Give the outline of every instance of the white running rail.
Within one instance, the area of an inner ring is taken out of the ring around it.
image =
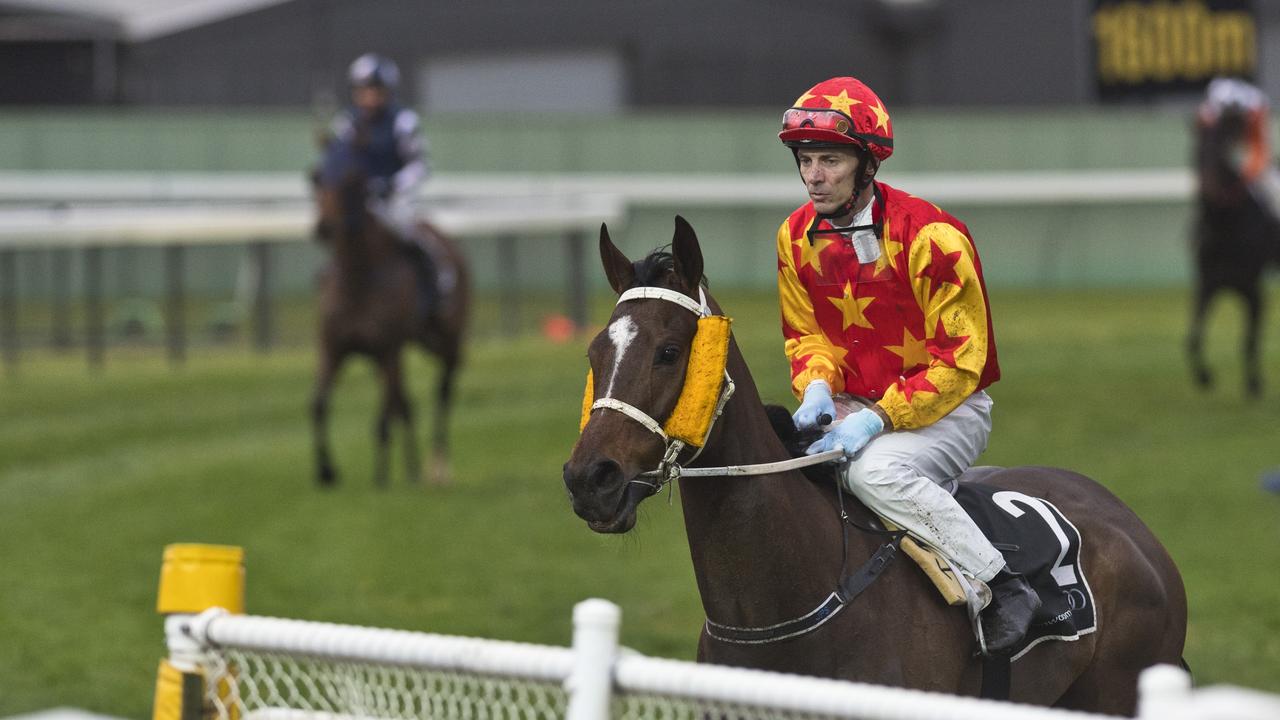
[[[423,195],[433,201],[459,198],[602,194],[616,196],[633,206],[681,204],[711,206],[795,205],[806,198],[793,173],[746,174],[718,173],[451,173],[434,176],[424,187]],[[0,204],[125,202],[144,203],[171,202],[289,203],[307,201],[311,193],[302,172],[134,172],[0,171]],[[1034,203],[1180,202],[1190,199],[1195,181],[1189,169],[1172,167],[1144,169],[939,172],[885,172],[884,180],[944,204],[1016,205]]]
[[[519,718],[523,720],[638,720],[652,718],[684,720],[718,717],[752,720],[803,718],[843,718],[854,720],[1100,720],[1105,716],[808,677],[644,657],[617,647],[620,610],[605,600],[587,600],[575,607],[573,649],[229,614],[217,609],[197,615],[170,615],[166,621],[171,663],[185,671],[205,676],[206,706],[215,709],[220,720],[341,720],[360,718]],[[1140,684],[1140,718],[1147,720],[1273,720],[1280,716],[1280,696],[1225,686],[1193,690],[1187,673],[1169,665],[1146,670]]]

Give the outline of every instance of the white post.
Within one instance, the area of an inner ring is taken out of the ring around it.
[[[1139,677],[1138,719],[1143,720],[1176,720],[1186,715],[1191,698],[1191,676],[1184,670],[1169,664],[1161,664],[1145,669]]]
[[[565,682],[569,698],[566,720],[608,720],[613,680],[613,670],[617,655],[620,608],[616,605],[603,599],[589,599],[576,604],[573,615],[574,631],[572,647],[574,656],[572,673]]]

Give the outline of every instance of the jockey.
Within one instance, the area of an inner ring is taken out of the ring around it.
[[[399,106],[394,99],[400,76],[398,68],[390,59],[374,53],[365,53],[351,63],[348,74],[352,104],[334,119],[331,128],[333,140],[340,142],[354,142],[362,122],[366,133],[363,147],[369,175],[369,210],[389,227],[407,250],[417,258],[419,274],[430,295],[435,289],[435,267],[430,246],[418,228],[420,190],[429,174],[426,145],[420,133],[418,115],[412,110]]]
[[[1198,109],[1197,118],[1201,128],[1214,126],[1225,111],[1241,112],[1245,118],[1245,131],[1230,159],[1231,164],[1250,191],[1273,217],[1280,222],[1280,171],[1275,167],[1270,142],[1269,100],[1262,91],[1246,81],[1234,78],[1218,77],[1209,83],[1205,97]]]
[[[1000,377],[989,307],[978,254],[965,225],[933,204],[874,180],[880,163],[893,152],[892,124],[882,102],[867,86],[852,77],[836,77],[809,88],[784,114],[780,140],[791,149],[811,201],[793,212],[777,232],[778,278],[785,352],[791,364],[792,390],[802,401],[793,418],[799,430],[813,430],[837,417],[836,402],[853,395],[873,403],[843,419],[806,450],[809,455],[841,447],[850,459],[842,478],[844,486],[873,511],[903,528],[952,561],[992,597],[981,618],[988,653],[1000,654],[1012,649],[1025,634],[1040,601],[1025,579],[1007,567],[1003,557],[941,484],[961,475],[988,445],[992,402],[984,389]]]

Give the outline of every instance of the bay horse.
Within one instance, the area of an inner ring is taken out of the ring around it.
[[[1240,295],[1245,304],[1244,373],[1246,395],[1257,399],[1263,390],[1259,365],[1260,329],[1264,308],[1263,274],[1268,264],[1280,264],[1280,223],[1249,190],[1232,157],[1246,132],[1247,116],[1239,107],[1229,106],[1223,109],[1215,123],[1198,123],[1194,158],[1198,183],[1196,211],[1191,241],[1196,277],[1192,315],[1187,346],[1194,381],[1203,389],[1211,386],[1214,378],[1203,357],[1203,329],[1209,305],[1220,290],[1232,290]]]
[[[425,222],[419,228],[432,244],[437,279],[449,278],[434,294],[434,302],[425,310],[420,300],[419,276],[413,259],[390,229],[368,210],[367,172],[357,143],[334,141],[327,146],[322,163],[313,176],[318,215],[316,233],[331,246],[332,254],[319,279],[319,367],[311,404],[317,481],[322,487],[335,484],[338,476],[330,454],[327,425],[330,395],[338,372],[345,360],[354,354],[367,356],[376,364],[382,385],[381,405],[375,427],[376,448],[374,478],[379,487],[387,485],[389,445],[393,421],[403,425],[403,447],[407,477],[414,482],[423,474],[417,452],[413,408],[406,393],[401,351],[406,344],[414,342],[441,361],[432,431],[433,459],[429,480],[440,484],[448,481],[448,422],[456,374],[460,366],[470,301],[469,273],[463,255],[450,239]]]
[[[1013,665],[1008,696],[1015,701],[1111,713],[1134,713],[1139,671],[1153,664],[1180,662],[1186,631],[1186,599],[1179,571],[1152,532],[1121,501],[1095,481],[1067,470],[1044,467],[994,469],[981,481],[1053,502],[1082,533],[1081,563],[1095,595],[1099,629],[1072,642],[1046,642],[1033,647]],[[739,628],[767,628],[810,613],[837,586],[846,551],[852,568],[873,555],[884,539],[855,532],[842,544],[841,501],[855,522],[873,524],[870,512],[852,497],[839,498],[833,484],[812,483],[799,471],[750,476],[682,477],[678,480],[693,568],[708,623]],[[811,632],[770,643],[742,644],[712,637],[704,625],[697,647],[698,661],[967,695],[980,693],[982,664],[966,612],[947,605],[917,566],[893,562],[850,606]],[[660,298],[619,302],[606,329],[591,342],[588,353],[594,379],[583,405],[606,396],[660,422],[676,408],[698,320],[687,308]],[[592,410],[562,472],[574,512],[598,533],[625,533],[635,525],[637,506],[661,486],[639,477],[659,464],[664,455],[664,441],[629,412],[616,412],[606,407]],[[726,369],[736,387],[692,467],[775,463],[791,457],[771,424],[740,350],[730,336]],[[692,227],[678,217],[671,253],[656,252],[633,264],[615,247],[602,227],[600,251],[606,276],[615,292],[648,286],[674,291],[696,303],[704,293],[702,253]],[[711,313],[722,314],[713,297],[704,300]]]

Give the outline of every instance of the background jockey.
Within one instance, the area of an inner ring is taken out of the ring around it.
[[[803,400],[793,417],[798,428],[810,431],[837,414],[833,395],[850,394],[875,403],[847,416],[807,450],[811,454],[841,446],[852,459],[843,478],[846,488],[875,512],[904,528],[954,562],[981,587],[985,583],[994,595],[981,619],[989,653],[998,654],[1011,649],[1025,634],[1040,600],[1023,577],[1006,569],[1005,560],[940,483],[959,476],[985,450],[990,430],[992,401],[983,389],[1000,377],[980,260],[966,226],[935,205],[874,180],[879,164],[893,152],[892,124],[881,100],[855,78],[839,77],[819,83],[799,97],[784,114],[780,139],[791,148],[811,202],[794,211],[777,232],[778,278],[785,352],[791,364],[793,392]]]
[[[1229,160],[1232,166],[1252,193],[1274,219],[1280,222],[1280,171],[1275,166],[1270,140],[1269,100],[1263,92],[1246,81],[1234,78],[1215,78],[1208,85],[1205,98],[1198,109],[1198,121],[1202,127],[1212,127],[1226,111],[1237,111],[1245,116],[1245,130]]]
[[[361,124],[366,132],[363,146],[369,177],[369,209],[394,231],[404,245],[418,260],[418,267],[429,296],[435,292],[435,267],[429,242],[419,228],[420,191],[429,174],[426,144],[421,135],[418,114],[395,103],[395,95],[400,79],[398,67],[389,58],[366,52],[351,63],[348,74],[352,104],[336,116],[331,126],[332,138],[339,142],[354,142]]]

